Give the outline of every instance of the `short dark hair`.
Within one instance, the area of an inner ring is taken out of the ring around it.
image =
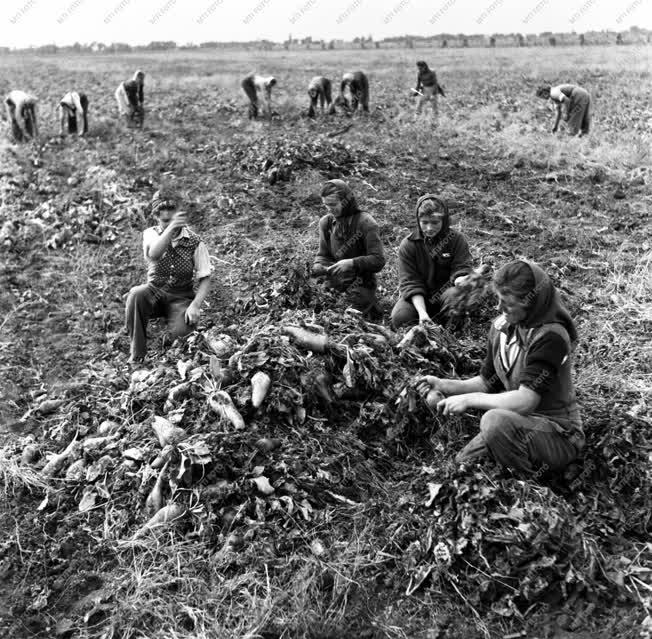
[[[177,192],[168,187],[164,187],[155,192],[152,201],[152,212],[157,215],[160,211],[169,210],[173,210],[179,207],[180,202],[180,198]]]
[[[537,88],[536,92],[536,96],[540,98],[548,98],[550,97],[551,87],[550,85],[542,85]]]

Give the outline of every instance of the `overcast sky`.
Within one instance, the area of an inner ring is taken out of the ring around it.
[[[362,35],[377,38],[406,34],[427,35],[445,32],[466,34],[504,32],[537,33],[547,31],[625,30],[634,25],[652,29],[652,0],[460,0],[100,0],[1,0],[0,5],[0,45],[15,47],[53,43],[60,45],[91,42],[143,44],[156,40],[173,40],[180,44],[191,42],[269,39],[282,42],[290,34],[297,39],[310,35],[315,39],[349,39]]]

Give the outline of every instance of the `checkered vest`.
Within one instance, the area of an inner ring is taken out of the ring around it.
[[[189,237],[179,238],[175,246],[169,245],[166,251],[158,260],[149,262],[148,279],[150,283],[159,288],[165,289],[186,290],[192,290],[194,272],[195,268],[194,253],[201,240],[199,236],[188,228]],[[160,227],[155,227],[159,236],[164,230]]]

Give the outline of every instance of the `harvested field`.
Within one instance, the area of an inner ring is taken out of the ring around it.
[[[651,636],[652,286],[652,174],[649,52],[645,47],[418,51],[432,63],[448,96],[440,100],[440,127],[413,117],[414,51],[218,52],[0,58],[5,88],[21,87],[39,97],[41,141],[19,146],[0,140],[1,247],[0,416],[0,634],[8,637],[273,639],[307,637],[619,639]],[[580,330],[575,376],[587,437],[586,457],[563,474],[522,481],[489,462],[459,469],[452,459],[477,428],[478,417],[444,418],[429,410],[409,383],[418,373],[475,375],[495,309],[490,295],[468,317],[405,342],[388,328],[389,313],[398,293],[396,249],[413,224],[416,198],[427,191],[441,193],[471,243],[475,261],[495,267],[521,255],[535,260],[552,276]],[[147,369],[130,371],[123,312],[126,292],[145,277],[141,246],[152,194],[163,181],[181,190],[194,226],[208,244],[216,268],[201,331],[163,350],[163,325],[153,325]],[[339,176],[351,183],[362,207],[378,220],[388,261],[379,278],[383,321],[367,323],[307,276],[317,245],[321,182]],[[369,72],[371,115],[306,118],[308,79],[319,73],[335,79],[354,66]],[[554,115],[533,93],[542,80],[575,82],[590,89],[596,104],[592,134],[581,140],[549,135]],[[118,120],[112,91],[138,67],[146,70],[146,117],[143,131],[126,130]],[[238,80],[254,67],[278,78],[273,121],[249,121]],[[90,95],[90,134],[84,139],[58,139],[55,106],[73,85]],[[286,329],[299,324],[329,338],[326,353],[300,347]],[[251,378],[262,370],[272,385],[258,409],[251,403]],[[157,502],[175,506],[162,524],[146,526]],[[226,390],[245,427],[221,410]]]

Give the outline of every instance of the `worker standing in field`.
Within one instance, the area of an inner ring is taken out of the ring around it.
[[[11,124],[13,137],[18,142],[26,141],[38,137],[37,110],[37,99],[32,95],[20,90],[13,90],[5,97],[5,105],[8,119]]]
[[[138,70],[134,74],[132,80],[121,82],[115,91],[115,95],[119,110],[120,115],[126,119],[127,127],[133,127],[142,128],[144,120],[144,81],[145,75],[142,71]]]
[[[373,318],[380,314],[376,299],[376,274],[384,267],[385,259],[377,223],[371,215],[362,212],[349,185],[340,179],[326,181],[321,190],[322,202],[329,212],[319,220],[319,248],[312,269],[312,274],[318,277],[325,276],[327,287],[345,293],[348,301],[355,308]]]
[[[248,114],[250,119],[254,119],[258,117],[259,111],[259,105],[261,101],[265,116],[271,119],[272,115],[272,89],[277,83],[276,79],[272,76],[261,76],[253,72],[247,75],[241,82],[241,86],[246,95],[249,100],[249,110]]]
[[[548,85],[540,87],[537,91],[536,96],[543,99],[550,99],[556,107],[556,119],[552,130],[553,134],[557,132],[560,120],[567,122],[568,135],[580,137],[589,133],[591,119],[592,101],[589,92],[581,87],[571,84],[563,84],[552,87]]]
[[[526,260],[517,260],[504,266],[495,273],[493,282],[502,314],[492,324],[489,332],[487,352],[479,374],[467,380],[437,378],[431,375],[417,379],[417,387],[424,396],[433,389],[446,396],[437,400],[436,407],[445,415],[455,415],[474,410],[486,411],[480,421],[480,431],[455,458],[459,462],[466,462],[488,454],[502,465],[527,474],[542,470],[561,471],[583,450],[585,440],[571,374],[571,361],[577,338],[576,327],[549,277],[538,265]]]
[[[450,218],[448,208],[445,202],[433,194],[425,194],[418,199],[416,206],[416,223],[414,231],[400,243],[398,255],[399,284],[400,298],[394,305],[391,315],[391,322],[394,329],[419,322],[430,322],[441,310],[442,296],[447,289],[459,282],[472,270],[472,258],[467,240],[461,233],[450,228]]]
[[[72,91],[64,95],[59,105],[60,136],[76,133],[78,137],[84,136],[88,130],[88,122],[87,118],[88,108],[88,99],[85,94]]]
[[[422,111],[423,105],[428,102],[432,104],[434,122],[435,126],[438,122],[438,94],[445,98],[445,93],[439,84],[435,72],[430,69],[425,61],[421,60],[416,63],[418,73],[416,87],[413,91],[418,96],[416,110],[418,116]]]
[[[184,336],[195,329],[200,317],[202,304],[209,290],[211,271],[210,255],[202,239],[188,227],[187,214],[179,209],[180,199],[176,193],[168,188],[155,192],[152,203],[152,212],[158,217],[158,224],[145,230],[143,234],[143,251],[147,267],[147,283],[131,288],[126,303],[126,325],[131,341],[131,363],[141,362],[146,353],[146,326],[150,318],[164,316],[168,318],[172,338]],[[197,284],[193,290],[193,279]]]

